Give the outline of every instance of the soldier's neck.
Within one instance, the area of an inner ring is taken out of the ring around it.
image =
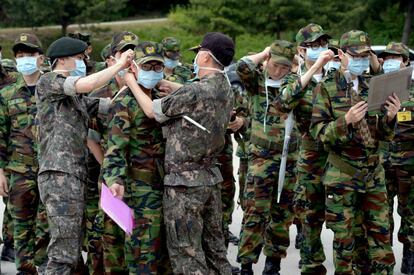
[[[40,71],[38,71],[30,75],[23,75],[24,80],[27,86],[35,86],[40,77]]]

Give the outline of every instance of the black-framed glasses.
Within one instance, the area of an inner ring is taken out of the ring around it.
[[[148,63],[143,63],[145,64],[141,64],[140,68],[145,71],[150,71],[152,70],[159,73],[159,72],[163,72],[164,68],[164,65],[160,64]]]
[[[313,50],[317,50],[320,47],[327,47],[328,43],[328,41],[324,40],[320,40],[316,41],[304,44],[307,46],[305,47],[312,48]]]

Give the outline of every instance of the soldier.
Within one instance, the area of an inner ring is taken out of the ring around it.
[[[163,166],[165,146],[162,135],[161,126],[153,119],[148,118],[138,104],[130,90],[126,88],[121,90],[111,106],[108,120],[109,126],[108,146],[102,168],[104,181],[115,193],[119,188],[123,191],[118,194],[133,209],[136,226],[131,235],[125,236],[125,258],[128,268],[129,274],[160,274],[158,269],[162,257],[161,252],[161,228],[162,222]],[[162,53],[162,45],[154,42],[141,42],[135,50],[135,61],[139,68],[132,67],[133,74],[127,72],[125,79],[137,83],[147,96],[153,99],[157,92],[153,89],[158,82],[163,79],[164,59]]]
[[[85,208],[84,191],[87,174],[86,160],[88,152],[86,147],[87,127],[88,117],[95,116],[99,113],[105,113],[109,104],[109,100],[88,98],[81,95],[104,85],[119,71],[129,66],[133,56],[133,50],[123,53],[117,64],[104,70],[86,77],[80,77],[79,74],[87,74],[84,61],[87,44],[79,40],[67,37],[62,37],[51,44],[46,55],[51,59],[52,71],[42,76],[37,85],[37,105],[38,109],[37,118],[39,122],[39,171],[38,180],[41,199],[46,207],[51,236],[51,240],[48,247],[48,262],[46,274],[70,274],[76,266],[81,256],[80,251],[82,236],[82,227]]]
[[[234,55],[234,43],[229,37],[221,33],[214,32],[205,34],[194,61],[195,73],[200,80],[184,86],[164,80],[160,82],[160,89],[173,91],[170,95],[153,101],[136,85],[131,88],[139,104],[147,116],[154,117],[158,122],[167,123],[163,132],[167,139],[166,148],[163,208],[167,232],[167,245],[174,274],[231,274],[231,267],[226,257],[226,251],[222,229],[221,197],[219,183],[223,180],[219,170],[215,165],[217,155],[222,151],[224,144],[224,135],[229,122],[234,100],[230,84],[224,71],[224,67],[229,65]]]
[[[96,72],[96,63],[98,63],[90,58],[90,57],[92,53],[93,49],[92,45],[90,41],[92,36],[88,33],[75,32],[77,33],[69,33],[68,36],[72,38],[78,39],[84,42],[88,45],[88,47],[85,51],[85,59],[84,61],[86,65],[87,71],[86,69],[88,75],[89,74]]]
[[[286,179],[281,201],[277,204],[278,179],[284,135],[284,122],[286,117],[281,117],[272,104],[279,95],[280,84],[285,76],[289,74],[296,49],[294,45],[287,41],[277,40],[271,46],[266,48],[260,53],[242,58],[237,65],[237,72],[250,98],[252,107],[251,114],[251,129],[248,154],[248,171],[245,189],[245,212],[237,260],[241,263],[242,269],[241,274],[253,274],[252,264],[257,262],[263,246],[266,257],[266,263],[263,274],[279,274],[281,258],[286,257],[286,250],[289,245],[289,228],[293,220],[293,192],[295,180],[295,157],[290,156],[287,164]],[[294,133],[288,152],[292,153],[297,150],[297,140]],[[265,63],[263,71],[258,70],[258,66],[261,62]]]
[[[401,217],[401,225],[398,231],[398,239],[403,245],[403,256],[401,268],[401,272],[405,274],[410,274],[414,273],[414,235],[411,228],[414,228],[414,201],[411,199],[414,195],[414,157],[414,127],[412,117],[414,109],[414,87],[412,84],[411,89],[410,100],[401,104],[402,109],[397,116],[397,128],[395,136],[392,142],[386,142],[381,144],[385,151],[383,157],[387,186],[389,206],[390,235],[391,241],[394,229],[393,214],[395,195],[398,199],[398,206],[397,211]],[[409,65],[409,51],[407,46],[401,43],[391,42],[386,47],[385,51],[378,56],[384,60],[383,69],[385,73],[397,71]]]
[[[36,221],[40,227],[47,228],[47,221],[44,208],[40,201],[37,183],[37,175],[38,167],[34,137],[35,129],[35,117],[36,113],[35,94],[36,83],[41,76],[40,67],[44,60],[43,52],[40,41],[35,35],[22,33],[18,37],[12,47],[17,64],[17,71],[16,80],[4,88],[0,92],[0,117],[1,139],[0,154],[3,159],[0,171],[1,177],[4,177],[3,168],[7,173],[8,181],[0,181],[0,195],[9,197],[8,208],[14,224],[14,246],[16,250],[15,261],[18,274],[31,273],[36,274],[36,266],[40,266],[47,261],[46,254],[46,248],[48,241],[47,235],[43,234],[42,239],[36,240]],[[35,255],[38,256],[35,261]]]
[[[320,237],[325,214],[324,195],[324,189],[321,179],[327,155],[323,149],[323,144],[311,137],[309,129],[312,107],[312,91],[323,76],[323,69],[320,64],[325,56],[332,54],[327,47],[329,35],[325,33],[321,26],[312,23],[299,30],[296,36],[296,41],[298,45],[299,64],[298,69],[298,76],[292,74],[288,76],[281,89],[285,90],[277,100],[276,105],[278,111],[288,113],[293,110],[295,116],[298,129],[302,138],[301,140],[297,165],[297,181],[295,189],[295,212],[302,226],[301,231],[303,239],[300,248],[302,274],[326,274],[326,269],[323,265],[325,258]]]
[[[357,270],[353,270],[353,265],[358,259],[354,259],[354,250],[358,245],[355,239],[355,227],[361,227],[367,239],[368,247],[368,255],[371,267],[370,274],[392,274],[395,261],[390,242],[389,221],[389,214],[384,172],[377,153],[379,140],[391,140],[393,136],[396,122],[395,117],[400,107],[400,102],[397,96],[390,96],[385,103],[384,111],[375,111],[367,112],[368,82],[362,75],[368,69],[370,62],[370,39],[365,32],[353,30],[342,35],[338,52],[341,63],[341,69],[330,75],[315,88],[316,97],[313,108],[311,130],[312,136],[321,140],[329,152],[323,183],[326,187],[326,217],[327,227],[334,231],[334,254],[335,274],[359,274]],[[362,225],[354,222],[363,211]]]
[[[187,68],[180,63],[180,59],[181,55],[180,50],[181,42],[177,38],[171,37],[165,37],[162,41],[165,63],[164,78],[170,81],[182,84],[184,84],[192,78],[192,72]]]

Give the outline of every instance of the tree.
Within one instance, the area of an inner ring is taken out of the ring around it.
[[[93,21],[100,21],[117,19],[121,16],[121,12],[125,7],[127,0],[97,0],[93,1],[83,0],[79,0],[75,1],[71,0],[33,0],[29,1],[23,0],[5,0],[5,13],[8,17],[8,21],[15,25],[32,26],[30,27],[52,24],[57,24],[61,25],[62,35],[65,35],[69,24],[76,23],[85,23]]]
[[[413,23],[414,11],[414,1],[410,0],[405,0],[407,1],[402,0],[401,3],[402,9],[404,10],[405,16],[405,20],[403,30],[402,39],[402,43],[408,45],[411,31]]]

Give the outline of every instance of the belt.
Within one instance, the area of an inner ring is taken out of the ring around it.
[[[301,141],[301,148],[305,150],[315,151],[317,152],[321,152],[325,151],[324,146],[322,142],[318,140],[316,140],[318,141],[305,139]]]
[[[250,141],[250,143],[257,145],[265,149],[266,149],[278,152],[282,152],[283,150],[283,142],[276,142],[268,140],[255,136],[251,136]],[[289,145],[288,152],[293,152],[297,150],[298,148],[298,143],[296,139],[292,139],[291,141],[290,139]]]
[[[373,179],[376,173],[375,173],[379,167],[381,167],[379,163],[379,159],[378,155],[375,155],[369,158],[368,159],[368,165],[377,165],[375,169],[361,168],[357,168],[349,164],[343,160],[336,154],[330,151],[327,161],[332,165],[337,168],[342,172],[351,176],[355,179],[360,180],[358,181],[368,182]]]
[[[411,142],[405,141],[397,142],[393,141],[391,142],[381,142],[380,144],[381,148],[385,149],[391,152],[412,151],[413,149],[414,151],[414,142],[410,141]]]
[[[216,158],[204,158],[197,162],[184,162],[175,164],[171,163],[170,164],[166,163],[165,165],[166,169],[165,169],[167,173],[179,173],[189,171],[210,169],[216,167],[217,163],[218,163]]]
[[[18,152],[14,151],[13,152],[10,159],[10,160],[16,162],[31,166],[37,166],[38,164],[37,160],[35,157],[22,154]]]

